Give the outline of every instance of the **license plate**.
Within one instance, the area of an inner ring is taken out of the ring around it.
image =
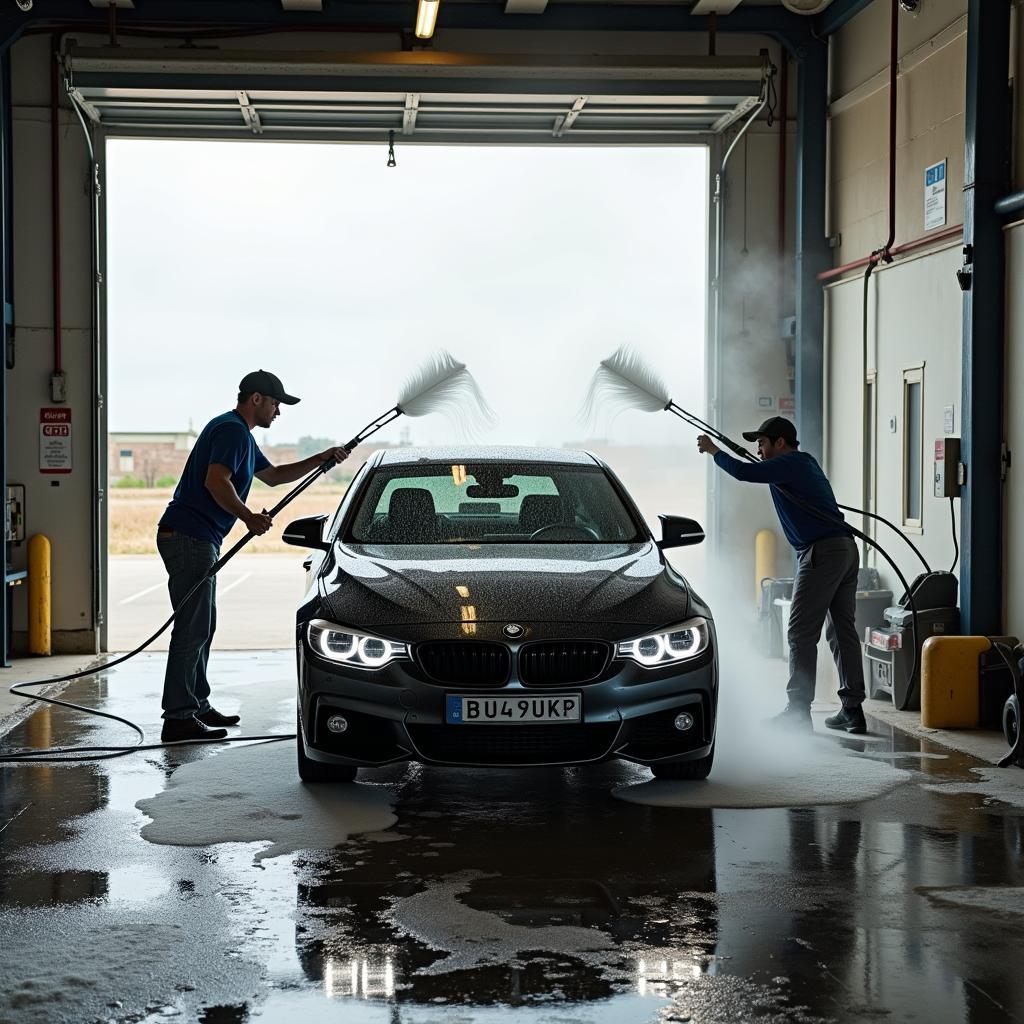
[[[544,723],[555,724],[580,722],[582,701],[580,694],[561,694],[540,696],[507,696],[503,697],[449,694],[446,698],[446,720],[448,724],[480,724],[489,725],[531,723]]]

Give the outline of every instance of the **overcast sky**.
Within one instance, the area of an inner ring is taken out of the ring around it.
[[[393,404],[405,375],[433,350],[446,348],[469,365],[499,419],[484,441],[556,445],[585,436],[577,416],[594,364],[626,341],[658,365],[678,402],[702,410],[706,253],[706,152],[701,148],[637,149],[420,147],[396,145],[398,168],[386,169],[386,146],[112,140],[108,145],[109,425],[111,431],[200,429],[208,419],[232,407],[240,377],[259,366],[278,374],[301,404],[285,408],[272,431],[257,431],[258,443],[284,444],[306,433],[343,441]],[[604,434],[621,442],[682,442],[670,418],[627,412]],[[453,441],[445,422],[437,417],[405,421],[413,443]],[[379,437],[399,441],[397,424]]]

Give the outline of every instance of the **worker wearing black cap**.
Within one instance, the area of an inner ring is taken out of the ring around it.
[[[157,546],[168,573],[170,599],[174,609],[219,559],[221,543],[238,518],[254,536],[266,533],[273,524],[269,514],[251,511],[245,504],[254,476],[270,486],[296,481],[326,461],[342,462],[349,454],[344,447],[331,447],[304,460],[275,467],[266,459],[252,436],[253,427],[269,427],[280,414],[280,406],[298,404],[299,399],[287,393],[278,377],[262,369],[246,374],[241,380],[235,409],[213,418],[201,431],[190,453],[173,496],[158,525]],[[225,738],[225,726],[238,724],[239,716],[221,714],[210,705],[207,665],[216,623],[216,577],[209,579],[174,618],[163,690],[163,741]]]
[[[789,620],[790,677],[787,689],[788,706],[772,720],[777,725],[811,729],[810,707],[815,691],[817,647],[823,624],[827,623],[827,637],[839,674],[842,709],[824,722],[828,727],[858,734],[867,732],[862,708],[865,692],[860,646],[855,626],[855,605],[859,559],[857,549],[840,512],[827,477],[814,457],[800,450],[795,424],[778,415],[765,421],[755,430],[742,433],[745,440],[757,442],[761,463],[747,463],[724,453],[706,434],[698,437],[698,450],[713,455],[717,465],[738,480],[769,484],[782,529],[796,551],[798,561]]]

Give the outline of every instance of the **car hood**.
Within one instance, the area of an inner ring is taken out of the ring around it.
[[[416,546],[335,545],[333,562],[321,582],[321,614],[345,625],[372,627],[433,623],[488,622],[563,622],[616,623],[647,626],[670,624],[686,616],[689,600],[685,581],[666,564],[653,541],[639,544],[436,545]]]

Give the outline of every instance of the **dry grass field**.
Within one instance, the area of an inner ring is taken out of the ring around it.
[[[111,488],[109,514],[109,553],[113,555],[136,554],[156,554],[156,532],[157,524],[173,493],[173,489]],[[246,549],[250,553],[294,552],[295,548],[281,542],[281,530],[290,521],[308,515],[333,512],[347,487],[347,483],[319,481],[298,497],[280,513],[271,532],[250,542]],[[286,495],[290,487],[267,488],[257,482],[250,493],[248,502],[249,508],[270,507]],[[237,522],[222,547],[224,551],[244,535],[246,529]]]

